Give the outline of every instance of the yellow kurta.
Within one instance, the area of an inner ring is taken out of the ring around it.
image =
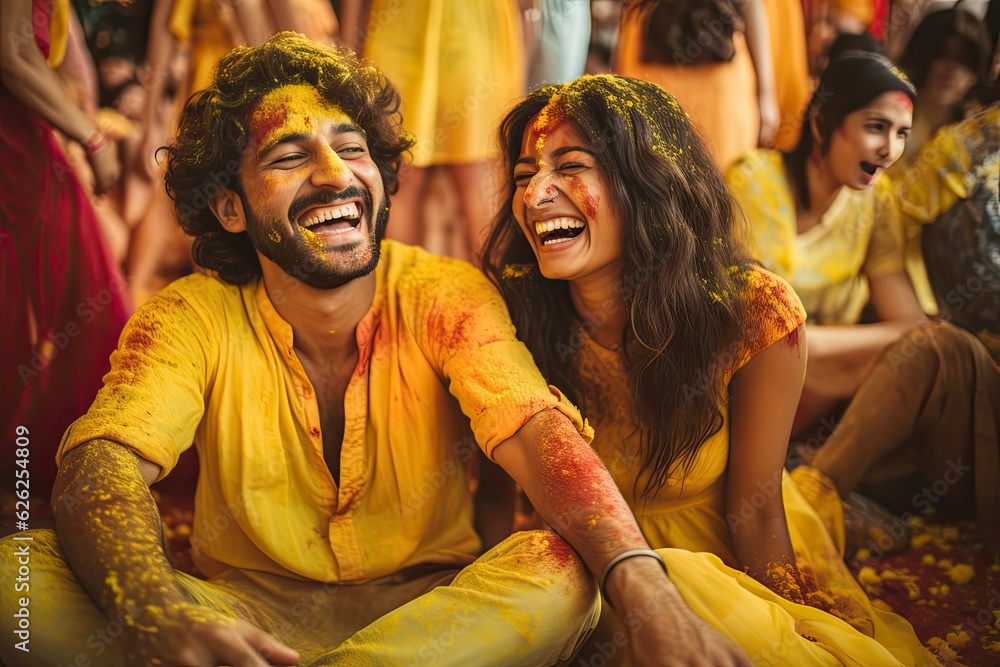
[[[832,612],[788,602],[742,572],[733,550],[730,527],[751,515],[760,499],[746,498],[747,515],[726,515],[725,492],[730,437],[727,410],[722,406],[725,421],[720,431],[703,443],[683,479],[678,471],[652,499],[641,496],[646,478],[638,474],[641,446],[638,424],[634,418],[625,362],[619,352],[607,350],[585,335],[577,358],[585,410],[595,429],[594,447],[604,461],[630,506],[648,542],[665,557],[673,580],[692,609],[744,647],[755,665],[917,665],[938,664],[922,647],[909,624],[898,615],[874,609],[842,560],[843,534],[831,538],[820,518],[787,473],[779,483],[797,563],[805,578],[814,576],[822,592],[809,599]],[[749,284],[755,293],[745,339],[737,354],[743,363],[790,333],[805,320],[805,312],[787,283],[765,271],[759,271]],[[836,498],[835,490],[826,478],[805,478],[811,496]],[[776,481],[761,485],[761,494],[780,492]]]
[[[801,300],[812,322],[823,325],[856,323],[868,298],[868,279],[902,270],[904,266],[904,239],[898,206],[889,179],[883,176],[862,192],[843,187],[817,225],[802,234],[798,234],[795,201],[787,180],[780,152],[769,150],[753,150],[742,156],[726,170],[725,177],[730,190],[747,217],[750,247],[755,256],[765,267],[790,283]]]
[[[192,442],[197,446],[201,465],[192,540],[194,561],[208,577],[235,567],[252,579],[263,573],[322,582],[367,582],[421,563],[471,564],[481,547],[473,527],[472,494],[465,467],[477,443],[488,454],[539,411],[554,407],[566,413],[589,438],[578,411],[544,384],[526,348],[518,340],[499,294],[473,266],[388,241],[383,244],[374,303],[357,328],[359,359],[345,396],[345,419],[339,487],[326,467],[316,394],[294,351],[292,327],[278,315],[261,280],[239,288],[209,276],[193,275],[175,282],[138,311],[125,328],[104,386],[90,410],[66,432],[58,456],[93,439],[119,442],[169,472]]]
[[[482,161],[494,155],[496,130],[505,113],[524,92],[525,80],[523,46],[517,4],[506,0],[376,0],[372,3],[363,55],[379,67],[400,92],[404,127],[415,134],[417,143],[412,150],[414,166]]]

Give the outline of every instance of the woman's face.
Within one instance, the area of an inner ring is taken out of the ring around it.
[[[870,186],[879,176],[901,156],[912,122],[912,103],[906,94],[894,91],[882,94],[864,107],[847,115],[832,135],[826,158],[829,166],[838,183],[856,190],[863,190]]]
[[[606,179],[591,144],[574,121],[565,116],[560,108],[550,106],[531,119],[524,133],[519,157],[514,166],[513,175],[516,189],[512,203],[512,212],[537,257],[541,274],[550,279],[576,281],[594,277],[602,273],[614,278],[619,274],[623,263],[621,221],[614,212]]]
[[[921,97],[927,96],[929,100],[943,106],[956,106],[960,104],[977,81],[976,74],[957,59],[948,57],[944,57],[933,60],[920,93]]]

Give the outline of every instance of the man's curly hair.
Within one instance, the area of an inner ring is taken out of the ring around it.
[[[282,31],[255,48],[238,47],[219,61],[212,86],[190,96],[180,117],[178,132],[172,144],[167,147],[165,183],[184,232],[195,237],[192,254],[196,263],[219,274],[222,279],[233,284],[244,284],[261,275],[260,263],[246,231],[234,235],[223,228],[208,205],[221,186],[233,189],[244,199],[239,175],[241,154],[250,140],[249,119],[259,100],[274,89],[291,84],[306,84],[315,87],[321,96],[345,112],[366,133],[369,150],[389,195],[398,189],[398,171],[404,154],[413,144],[412,136],[401,129],[400,95],[382,73],[347,50],[319,45],[296,33]]]

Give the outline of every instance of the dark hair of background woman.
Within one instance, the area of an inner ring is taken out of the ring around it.
[[[803,211],[810,207],[809,185],[807,180],[806,165],[815,145],[811,122],[814,114],[819,137],[821,153],[827,154],[833,133],[850,113],[862,108],[884,93],[895,91],[906,93],[913,102],[916,97],[916,91],[905,75],[884,56],[873,52],[849,51],[843,53],[827,67],[803,115],[801,135],[797,144],[790,152],[783,154],[785,170],[798,206]]]

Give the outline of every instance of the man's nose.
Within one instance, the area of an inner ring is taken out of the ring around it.
[[[312,184],[316,186],[329,185],[341,191],[351,183],[353,175],[341,158],[325,141],[320,146],[316,153],[315,166],[311,179]]]

